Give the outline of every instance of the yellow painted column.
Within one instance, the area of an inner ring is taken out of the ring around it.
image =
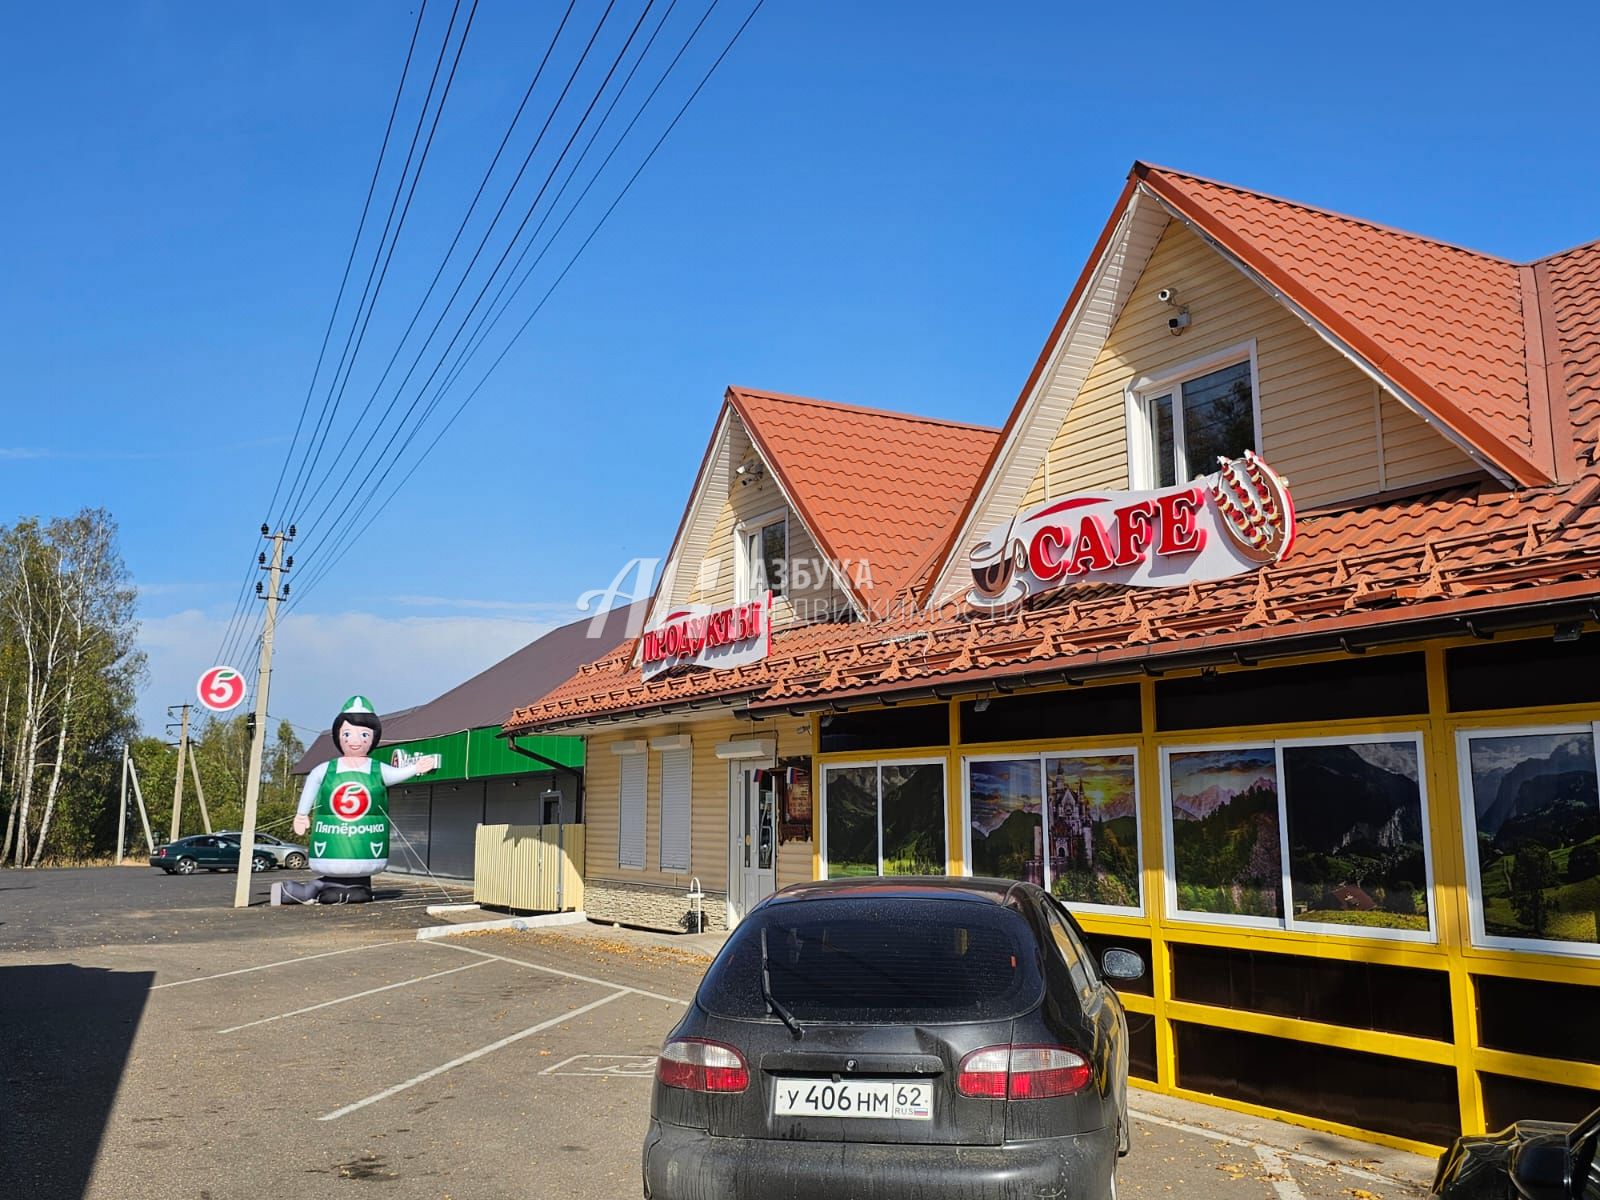
[[[947,750],[946,757],[947,823],[947,861],[946,874],[951,875],[965,875],[970,873],[965,858],[965,831],[962,826],[965,782],[960,755],[960,700],[953,699],[948,702]]]
[[[1165,1092],[1176,1086],[1175,1038],[1167,1009],[1172,996],[1170,956],[1164,934],[1164,909],[1166,894],[1160,760],[1156,742],[1155,681],[1147,678],[1140,681],[1142,735],[1139,741],[1139,796],[1143,901],[1150,934],[1153,1017],[1155,1024],[1158,1088]]]
[[[822,879],[822,814],[823,792],[822,770],[818,763],[820,748],[821,712],[813,712],[810,717],[810,745],[812,776],[811,780],[813,813],[812,860],[813,880]]]
[[[1429,702],[1428,743],[1428,794],[1434,882],[1435,925],[1448,965],[1460,1119],[1463,1133],[1480,1133],[1485,1129],[1482,1093],[1475,1065],[1478,1037],[1474,986],[1464,952],[1470,945],[1468,894],[1454,739],[1448,723],[1448,699],[1444,647],[1432,646],[1425,650]]]

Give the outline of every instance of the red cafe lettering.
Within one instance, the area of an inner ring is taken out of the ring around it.
[[[754,601],[701,615],[674,614],[663,627],[643,631],[642,659],[645,665],[675,658],[695,656],[705,650],[736,643],[762,636],[765,631],[766,601]]]
[[[1037,528],[1027,547],[1029,566],[1035,577],[1046,582],[1082,574],[1130,567],[1145,561],[1150,554],[1164,557],[1199,553],[1206,544],[1206,530],[1197,526],[1197,517],[1206,503],[1202,489],[1197,486],[1133,502],[1112,510],[1109,519],[1092,512]],[[1101,500],[1085,498],[1079,505],[1100,504]]]

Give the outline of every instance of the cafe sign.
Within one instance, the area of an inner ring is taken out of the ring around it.
[[[1050,501],[1018,514],[1008,525],[991,531],[970,553],[974,585],[966,600],[975,607],[994,608],[1079,581],[1163,589],[1225,578],[1278,562],[1289,552],[1295,538],[1295,515],[1287,485],[1263,460],[1248,450],[1241,459],[1219,459],[1219,471],[1178,486],[1139,492],[1105,492]]]
[[[646,629],[640,637],[642,676],[647,680],[672,668],[687,664],[717,669],[728,669],[764,660],[769,655],[771,635],[771,591],[757,600],[717,609],[694,604],[672,611],[661,624]]]

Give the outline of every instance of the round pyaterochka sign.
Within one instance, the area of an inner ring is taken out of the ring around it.
[[[335,815],[345,821],[355,821],[365,816],[371,808],[372,800],[370,791],[360,783],[343,783],[335,789],[329,799],[329,805]]]
[[[197,696],[201,704],[209,710],[216,712],[230,711],[241,703],[245,695],[245,683],[242,674],[231,667],[218,665],[204,672],[197,682]]]

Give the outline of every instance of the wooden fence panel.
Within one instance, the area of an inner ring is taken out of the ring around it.
[[[532,912],[580,911],[583,906],[582,870],[585,828],[581,825],[501,825],[479,825],[475,845],[474,900],[480,904]]]

